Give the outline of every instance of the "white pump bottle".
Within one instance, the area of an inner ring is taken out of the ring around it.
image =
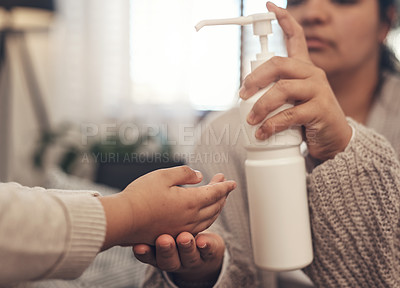
[[[288,271],[302,268],[311,263],[313,258],[311,233],[307,197],[305,162],[300,150],[302,139],[300,127],[293,127],[275,134],[266,140],[261,141],[255,138],[255,132],[260,125],[252,126],[247,123],[246,118],[256,101],[272,87],[273,83],[245,101],[241,101],[240,106],[241,121],[245,128],[247,136],[245,170],[246,174],[252,242],[255,264],[261,268],[272,271]],[[251,62],[251,71],[275,55],[268,51],[268,34],[272,33],[271,21],[275,19],[275,14],[270,12],[235,18],[206,20],[198,23],[195,27],[198,32],[203,26],[234,24],[240,25],[253,24],[253,34],[260,36],[261,53],[257,54],[256,60]],[[267,115],[266,119],[288,108],[293,107],[293,104],[287,103]]]

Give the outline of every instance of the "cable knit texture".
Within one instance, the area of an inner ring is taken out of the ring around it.
[[[356,132],[355,137],[345,152],[315,168],[309,178],[309,199],[315,259],[311,266],[304,269],[317,286],[324,287],[398,287],[400,283],[400,268],[398,244],[400,240],[399,236],[399,213],[400,207],[399,184],[400,169],[394,150],[383,137],[353,122]]]
[[[399,250],[400,169],[397,156],[400,151],[400,94],[400,77],[388,74],[385,78],[384,86],[373,105],[367,124],[372,130],[349,120],[356,130],[353,140],[344,152],[338,154],[335,158],[310,169],[307,181],[315,258],[313,262],[305,271],[317,287],[400,287]],[[239,111],[237,107],[213,117],[202,131],[202,135],[195,149],[196,161],[190,164],[205,174],[204,185],[212,175],[221,171],[229,179],[235,179],[238,184],[237,189],[229,195],[224,211],[212,227],[225,239],[230,259],[225,271],[220,277],[217,286],[225,288],[240,287],[276,287],[275,275],[257,268],[254,264],[251,247],[244,166],[245,157],[243,128],[239,120]],[[147,272],[145,287],[170,287],[159,270],[151,267]],[[217,155],[211,163],[204,158],[205,153]]]

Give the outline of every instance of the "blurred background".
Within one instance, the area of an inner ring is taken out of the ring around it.
[[[44,185],[49,171],[55,170],[119,188],[124,186],[136,177],[153,169],[183,164],[187,161],[194,143],[199,122],[207,115],[228,109],[237,102],[237,93],[241,80],[249,73],[249,62],[259,50],[257,38],[252,35],[251,27],[221,26],[211,28],[207,27],[196,34],[194,26],[201,19],[233,17],[266,11],[265,0],[145,0],[64,0],[0,1],[0,181],[16,181],[28,186]],[[270,42],[278,55],[285,54],[279,29]],[[389,38],[394,47],[400,47],[398,33],[393,33]],[[276,4],[285,8],[286,0],[275,0]]]

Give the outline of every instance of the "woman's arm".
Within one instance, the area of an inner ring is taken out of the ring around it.
[[[355,129],[354,138],[344,152],[337,154],[334,159],[326,161],[313,170],[308,179],[310,213],[313,237],[313,243],[315,256],[312,264],[304,270],[318,287],[398,287],[400,283],[400,256],[399,252],[400,230],[399,224],[400,214],[400,166],[395,152],[387,140],[373,131],[351,121]]]

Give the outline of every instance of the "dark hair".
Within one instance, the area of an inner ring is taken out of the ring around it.
[[[380,70],[382,71],[387,70],[393,72],[400,72],[400,63],[391,48],[386,44],[382,44],[381,50],[380,65]],[[387,21],[392,27],[396,27],[399,23],[397,15],[394,20],[389,18],[389,9],[394,8],[397,13],[398,4],[396,0],[378,0],[380,12],[380,16],[383,21]]]

